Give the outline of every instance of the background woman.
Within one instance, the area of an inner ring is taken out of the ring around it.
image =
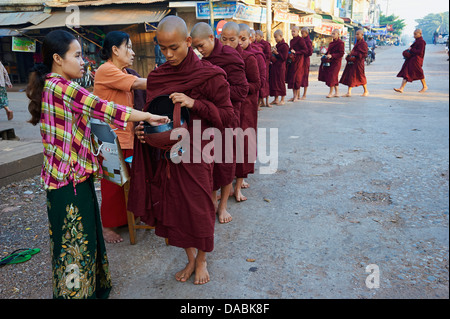
[[[11,88],[12,88],[12,85],[7,71],[3,65],[1,61],[0,62],[0,109],[5,109],[8,121],[13,119],[13,111],[9,109],[9,104],[7,94],[6,87]]]
[[[133,64],[135,54],[132,49],[132,43],[128,34],[121,31],[112,31],[106,35],[101,55],[101,58],[107,61],[96,70],[93,94],[103,99],[133,108],[134,89],[146,90],[147,82],[147,78],[140,78],[127,72],[126,68]],[[105,241],[111,243],[123,242],[123,238],[113,230],[115,228],[127,224],[127,212],[124,188],[107,180],[103,179],[101,182],[101,193],[102,197],[101,208],[101,216]],[[133,128],[130,124],[125,130],[115,130],[125,159],[133,155],[133,147],[134,133]]]

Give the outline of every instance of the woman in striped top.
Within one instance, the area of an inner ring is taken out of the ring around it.
[[[71,80],[82,76],[84,68],[80,44],[74,36],[67,31],[57,30],[51,32],[45,37],[42,48],[43,64],[36,65],[31,73],[27,90],[27,95],[30,100],[28,109],[33,117],[28,121],[35,126],[39,123],[44,147],[44,161],[41,174],[41,180],[47,192],[47,206],[51,247],[54,298],[107,298],[111,288],[111,283],[97,200],[93,181],[94,177],[100,177],[102,172],[96,155],[96,145],[92,142],[90,119],[95,118],[124,129],[128,122],[145,121],[153,125],[169,122],[168,118],[142,112],[98,98]]]

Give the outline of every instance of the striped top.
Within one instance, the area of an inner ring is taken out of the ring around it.
[[[131,108],[103,100],[92,94],[75,82],[69,81],[55,73],[51,73],[46,76],[42,97],[40,127],[44,149],[44,161],[41,173],[41,181],[46,189],[58,189],[72,182],[74,186],[84,181],[92,174],[101,176],[102,170],[95,153],[97,148],[91,137],[91,130],[90,117],[95,118],[120,128],[125,128],[131,112]]]

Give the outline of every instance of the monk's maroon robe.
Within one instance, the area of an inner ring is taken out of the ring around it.
[[[214,49],[208,57],[202,58],[220,67],[227,73],[227,80],[230,86],[230,99],[233,105],[234,114],[235,118],[233,124],[229,127],[234,128],[239,127],[240,117],[239,119],[241,104],[247,96],[249,87],[245,73],[245,65],[244,61],[238,52],[234,49],[228,46],[224,46],[218,39],[215,39]],[[222,130],[222,157],[220,162],[216,161],[213,172],[213,178],[214,182],[213,189],[216,190],[233,182],[235,175],[236,160],[234,152],[233,143],[227,143],[225,130]],[[233,154],[233,162],[230,163],[226,158],[228,154]]]
[[[286,96],[286,87],[285,83],[286,71],[286,61],[288,57],[289,47],[287,43],[282,38],[282,42],[277,43],[276,47],[278,54],[273,54],[271,59],[272,63],[270,71],[270,96]]]
[[[270,90],[270,72],[271,62],[272,52],[272,48],[269,42],[263,39],[261,39],[261,40],[258,44],[262,47],[265,58],[266,66],[266,82],[264,88],[263,87],[262,97],[266,98],[265,97],[269,96]]]
[[[309,81],[310,61],[310,57],[313,53],[313,49],[312,42],[309,36],[308,34],[308,36],[303,38],[305,42],[307,49],[304,55],[303,60],[303,74],[300,86],[303,87],[308,87],[309,85]]]
[[[367,84],[365,73],[365,59],[368,53],[368,46],[364,39],[356,41],[355,45],[350,53],[346,58],[347,59],[347,63],[344,70],[340,80],[340,83],[350,87],[355,87]]]
[[[334,40],[329,44],[326,55],[330,54],[332,56],[331,61],[331,65],[327,67],[323,65],[323,60],[319,68],[319,73],[318,80],[324,82],[327,86],[332,87],[339,85],[339,73],[341,68],[342,58],[345,53],[345,46],[344,42],[340,39]]]
[[[265,93],[266,81],[267,75],[266,70],[266,66],[265,57],[263,52],[261,48],[252,44],[251,44],[246,48],[245,52],[246,51],[253,53],[257,60],[258,67],[260,79],[260,86],[259,95],[258,93],[259,98],[263,98]]]
[[[158,96],[177,92],[185,94],[195,100],[193,108],[189,109],[190,119],[188,126],[190,147],[188,159],[184,159],[178,164],[164,157],[151,157],[156,151],[146,144],[141,144],[136,138],[132,167],[128,209],[149,225],[154,226],[157,235],[168,239],[169,244],[183,248],[193,247],[208,252],[213,251],[214,243],[215,210],[211,197],[213,186],[213,155],[202,156],[203,148],[212,141],[202,139],[203,132],[208,128],[213,127],[220,129],[231,125],[234,117],[229,88],[225,72],[220,68],[207,61],[199,60],[191,48],[189,48],[188,55],[178,66],[172,66],[167,62],[149,74],[147,81],[147,109],[151,101]],[[194,137],[194,124],[200,128]]]
[[[295,52],[292,57],[292,62],[288,65],[287,74],[287,80],[288,88],[296,90],[300,89],[303,76],[303,64],[304,56],[307,51],[307,47],[305,41],[301,36],[298,36],[293,38],[290,42],[290,50],[294,50]]]
[[[258,109],[258,100],[261,83],[257,60],[254,54],[246,50],[244,50],[238,45],[237,50],[241,55],[245,63],[245,72],[249,87],[249,91],[245,101],[241,104],[240,123],[240,128],[245,131],[246,129],[250,128],[256,131],[257,127]],[[250,174],[254,173],[254,162],[248,160],[249,149],[253,149],[256,150],[256,139],[249,139],[245,136],[244,151],[244,160],[241,164],[237,158],[236,168],[236,177],[241,178],[246,178]]]
[[[424,57],[425,53],[426,43],[423,38],[424,37],[420,37],[415,40],[415,42],[411,45],[411,49],[409,51],[410,57],[406,59],[400,71],[396,76],[402,78],[409,82],[412,82],[416,80],[420,80],[424,79],[423,66]]]

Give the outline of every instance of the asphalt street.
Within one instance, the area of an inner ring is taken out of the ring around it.
[[[244,191],[247,201],[238,203],[230,198],[228,208],[234,219],[230,224],[215,224],[215,250],[207,256],[211,282],[201,286],[193,285],[193,277],[186,283],[177,282],[174,276],[187,262],[184,250],[169,246],[151,230],[138,230],[136,245],[129,245],[127,227],[118,230],[125,240],[118,244],[107,244],[113,287],[110,298],[185,298],[189,299],[232,298],[292,299],[317,298],[449,298],[449,64],[443,46],[427,45],[424,68],[429,90],[420,95],[421,82],[409,83],[402,95],[393,91],[402,81],[395,77],[403,62],[401,53],[406,47],[379,48],[375,63],[366,67],[370,96],[361,98],[362,88],[354,88],[352,98],[325,98],[329,90],[324,83],[317,81],[317,71],[311,74],[307,100],[259,111],[259,128],[266,128],[269,142],[269,129],[277,129],[277,143],[267,143],[267,153],[277,150],[277,169],[270,174],[260,174],[261,168],[268,165],[257,161],[257,172],[248,178],[250,188]],[[47,264],[49,251],[48,242],[42,244],[38,265],[47,284],[28,286],[27,298],[51,298],[51,265]],[[25,101],[23,93],[10,93],[10,100]],[[26,103],[17,102],[17,114],[26,114]],[[0,293],[9,293],[12,288],[3,286]],[[346,94],[346,87],[340,85],[340,95]],[[36,203],[45,215],[43,203]],[[35,132],[24,138],[36,138]],[[33,259],[26,263],[32,269]]]

